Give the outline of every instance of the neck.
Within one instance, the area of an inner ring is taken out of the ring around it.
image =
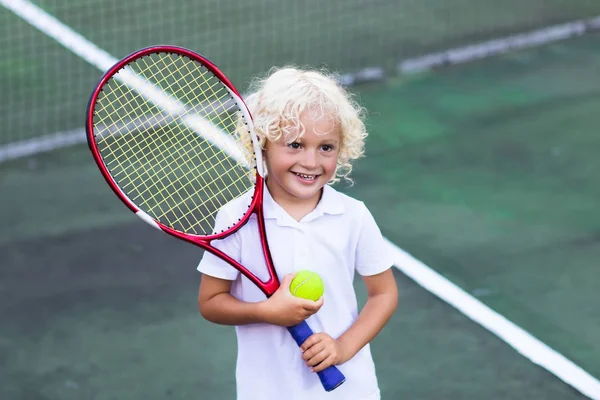
[[[282,190],[275,185],[269,184],[268,178],[266,181],[266,186],[274,201],[280,206],[293,218],[297,221],[299,221],[315,209],[319,202],[322,196],[323,188],[320,189],[315,196],[305,199],[299,199]]]

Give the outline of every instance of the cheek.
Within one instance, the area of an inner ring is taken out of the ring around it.
[[[325,168],[331,172],[333,172],[335,169],[337,165],[337,155],[329,157],[327,157],[324,162],[323,164]]]
[[[267,163],[268,167],[274,171],[279,171],[284,170],[290,167],[290,157],[286,157],[286,155],[278,152],[272,152],[267,159]]]

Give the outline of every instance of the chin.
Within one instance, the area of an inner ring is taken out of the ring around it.
[[[304,186],[296,184],[288,186],[288,192],[292,194],[295,197],[301,199],[305,199],[305,200],[313,198],[315,196],[319,195],[323,187],[326,183],[316,182],[310,186]]]
[[[315,197],[316,196],[320,195],[320,192],[322,188],[319,188],[319,189],[315,191],[310,191],[312,192],[308,193],[305,191],[302,193],[297,193],[299,192],[294,193],[295,197],[296,197],[303,200],[309,200]]]

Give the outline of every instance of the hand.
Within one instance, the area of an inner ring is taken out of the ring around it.
[[[293,296],[290,291],[290,286],[295,274],[289,274],[284,277],[278,290],[268,299],[262,303],[263,314],[265,322],[275,325],[287,327],[297,325],[318,311],[322,306],[324,301],[322,296],[317,302]]]
[[[303,353],[302,357],[313,372],[319,372],[329,367],[329,366],[341,364],[347,361],[345,351],[341,343],[334,339],[326,333],[315,333],[308,338],[301,346]]]

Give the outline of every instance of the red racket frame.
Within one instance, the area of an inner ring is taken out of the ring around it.
[[[152,219],[160,229],[170,235],[195,244],[221,258],[237,268],[243,274],[263,291],[268,298],[280,287],[268,246],[262,206],[264,179],[257,171],[254,195],[250,206],[243,218],[232,227],[220,233],[207,236],[192,235],[180,232]],[[94,159],[104,178],[113,191],[127,206],[134,213],[141,211],[120,189],[110,174],[95,143],[94,130],[93,111],[99,95],[106,82],[113,78],[123,67],[136,60],[154,53],[175,53],[200,62],[224,83],[243,102],[239,93],[224,74],[209,60],[189,50],[173,46],[152,46],[133,53],[120,61],[107,71],[99,82],[90,99],[87,118],[87,137],[89,146],[93,154]],[[253,212],[257,215],[258,228],[260,232],[261,244],[270,277],[269,281],[262,281],[241,264],[223,252],[210,245],[211,241],[222,239],[234,233],[247,223]]]
[[[235,225],[220,233],[206,236],[193,235],[180,232],[156,221],[139,208],[121,191],[109,172],[96,145],[94,134],[94,110],[98,97],[107,81],[126,65],[139,58],[155,53],[175,53],[201,63],[226,85],[232,93],[236,95],[243,107],[247,108],[240,95],[233,85],[227,78],[212,62],[198,54],[189,50],[174,46],[153,46],[135,52],[120,61],[107,71],[99,82],[91,97],[88,105],[86,126],[88,143],[94,159],[104,178],[113,191],[129,209],[135,213],[152,226],[170,235],[199,246],[226,261],[237,269],[269,297],[277,290],[280,285],[269,249],[267,240],[262,203],[263,203],[264,179],[257,170],[256,174],[255,191],[248,210],[244,215]],[[234,233],[246,224],[252,214],[256,213],[261,244],[270,278],[266,282],[253,275],[248,269],[226,254],[210,245],[212,241],[222,239]],[[331,366],[317,373],[326,392],[333,390],[345,382],[345,377],[335,366]],[[299,324],[288,329],[299,347],[313,332],[304,320]]]

